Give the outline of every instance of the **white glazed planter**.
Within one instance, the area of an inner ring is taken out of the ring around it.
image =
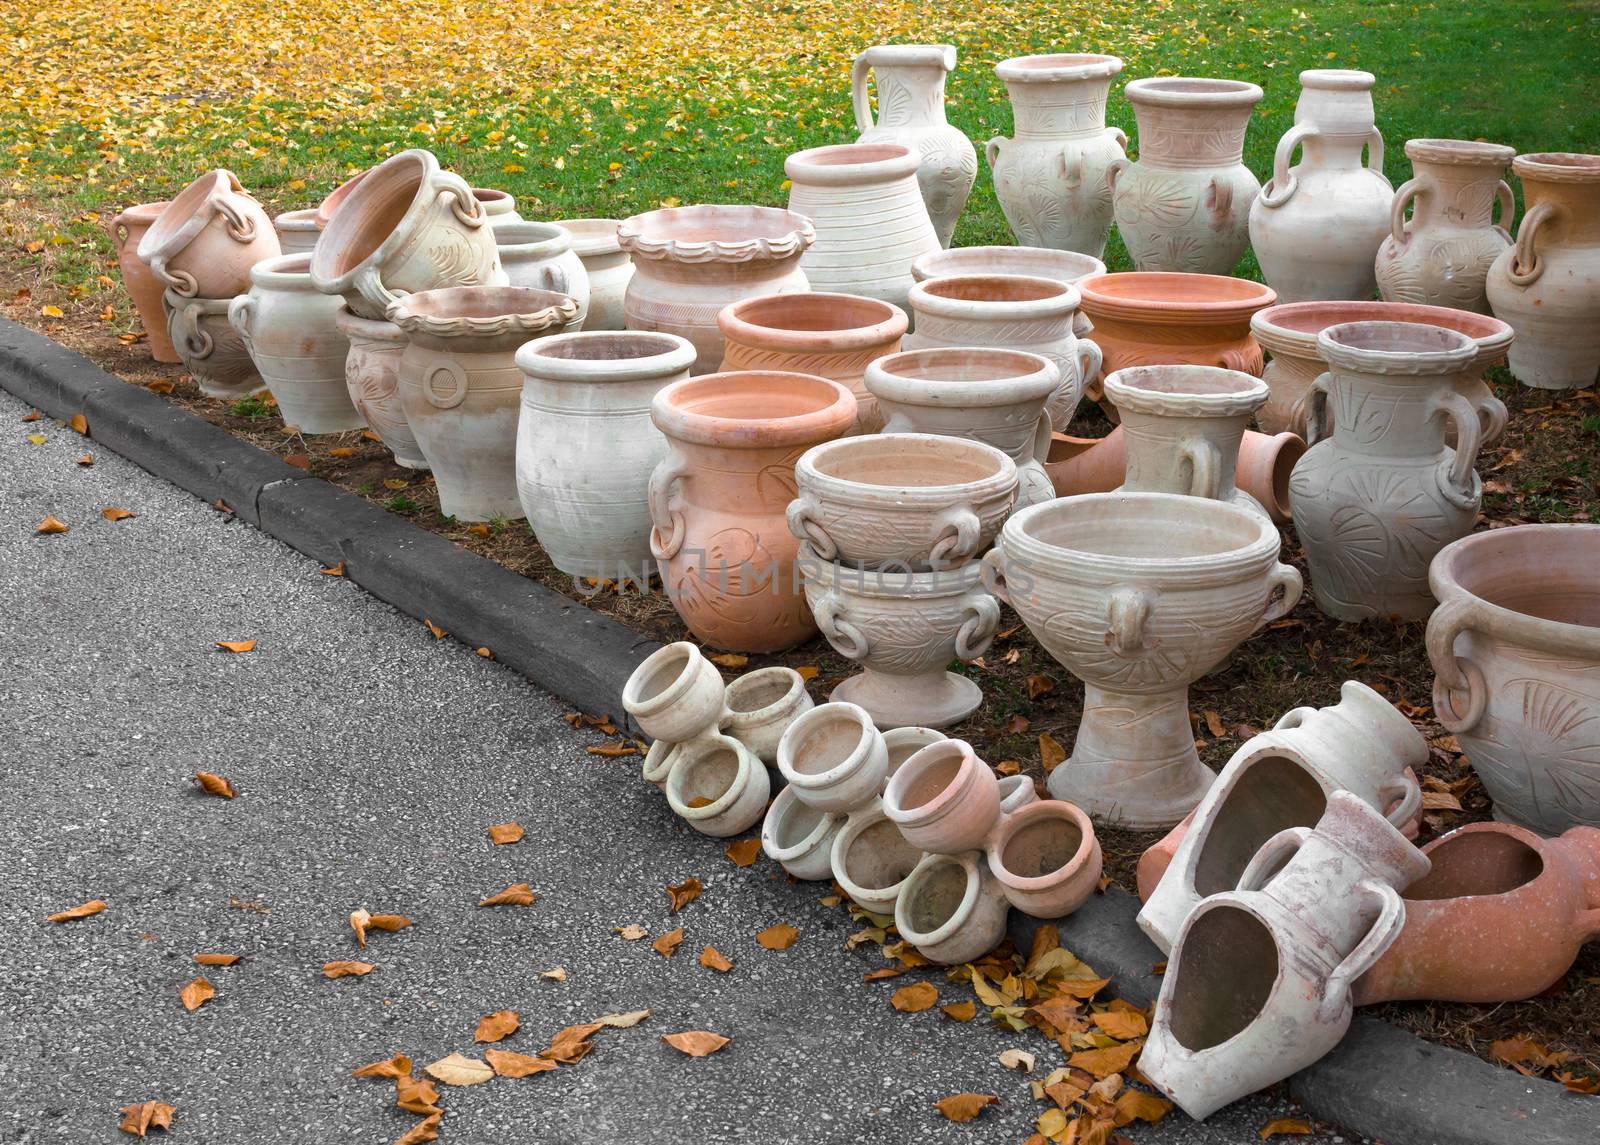
[[[625,683],[622,698],[624,709],[646,735],[659,742],[681,744],[714,730],[721,716],[724,705],[724,685],[718,668],[692,643],[680,641],[659,648],[642,662]]]
[[[1101,371],[1101,354],[1097,343],[1074,334],[1080,299],[1076,287],[1052,279],[991,274],[939,278],[914,284],[908,300],[915,317],[915,330],[902,341],[907,350],[941,347],[985,347],[1025,351],[1041,355],[1055,364],[1061,380],[1045,406],[1053,429],[1064,429],[1071,422],[1087,383]]]
[[[1106,273],[1106,266],[1099,258],[1073,251],[1023,246],[979,246],[957,248],[931,253],[918,258],[912,265],[913,279],[919,283],[933,279],[969,275],[1011,275],[1050,279],[1074,286],[1080,279]],[[1093,326],[1080,308],[1073,314],[1073,332],[1081,337],[1089,333]]]
[[[318,225],[316,207],[280,213],[273,220],[273,226],[278,235],[282,255],[308,254],[313,250],[322,230]]]
[[[1229,502],[1265,515],[1267,511],[1254,497],[1236,487],[1235,474],[1241,441],[1253,415],[1266,402],[1269,391],[1263,380],[1240,372],[1213,367],[1181,365],[1157,365],[1122,369],[1105,379],[1105,394],[1120,412],[1127,459],[1123,491],[1177,493]]]
[[[989,867],[978,852],[970,851],[960,854],[927,854],[904,880],[895,907],[896,927],[901,937],[931,961],[943,965],[957,965],[977,959],[996,947],[1005,934],[1009,904]]]
[[[1161,493],[1104,493],[1067,498],[1014,513],[984,563],[992,570],[991,588],[1014,609],[1048,652],[1085,683],[1084,713],[1070,759],[1050,773],[1051,794],[1078,804],[1097,820],[1137,829],[1172,826],[1194,808],[1216,777],[1198,759],[1188,716],[1187,689],[1255,631],[1293,609],[1302,589],[1300,573],[1279,561],[1280,537],[1270,519],[1232,504]]]
[[[409,426],[399,395],[400,360],[407,342],[405,333],[391,322],[361,318],[344,306],[335,317],[336,327],[348,340],[350,347],[345,364],[345,382],[351,401],[367,425],[391,451],[397,464],[405,468],[426,470],[429,466]]]
[[[1402,829],[1421,810],[1421,789],[1407,769],[1420,767],[1428,758],[1428,744],[1410,721],[1373,690],[1354,680],[1343,683],[1339,703],[1323,708],[1296,708],[1282,716],[1270,730],[1254,737],[1236,751],[1187,823],[1170,864],[1137,918],[1141,928],[1164,952],[1170,951],[1185,918],[1207,896],[1235,888],[1253,857],[1270,838],[1287,828],[1316,826],[1335,790],[1350,791]]]
[[[648,579],[655,567],[648,540],[652,524],[648,493],[649,474],[667,454],[667,442],[649,418],[652,399],[661,387],[688,376],[696,354],[693,345],[676,335],[622,331],[564,334],[531,342],[516,351],[515,362],[523,377],[516,450],[516,482],[521,504],[536,537],[557,568],[573,576],[620,581]]]
[[[226,301],[250,288],[249,269],[256,261],[282,254],[278,236],[264,208],[246,192],[233,172],[221,168],[204,173],[169,202],[138,243],[137,254],[165,290],[179,297]]]
[[[844,813],[863,807],[881,792],[887,774],[888,756],[883,737],[868,713],[853,703],[835,701],[814,707],[800,715],[786,728],[777,748],[777,767],[798,798],[808,805],[827,812]]]
[[[1399,936],[1406,914],[1399,891],[1430,870],[1430,861],[1364,801],[1342,790],[1333,794],[1315,828],[1296,827],[1274,836],[1252,861],[1234,889],[1206,898],[1184,922],[1168,963],[1139,1066],[1145,1077],[1198,1120],[1234,1100],[1272,1084],[1323,1057],[1346,1034],[1352,1015],[1351,991],[1355,982]]]
[[[1307,300],[1367,300],[1376,291],[1375,257],[1390,229],[1393,188],[1382,172],[1384,139],[1376,126],[1371,91],[1376,79],[1365,71],[1312,69],[1299,73],[1302,90],[1295,110],[1295,125],[1278,141],[1272,176],[1251,207],[1249,222],[1250,239],[1265,278],[1282,303]],[[1297,146],[1303,150],[1300,164],[1289,165]]]
[[[897,143],[863,143],[820,147],[795,153],[787,158],[783,169],[791,182],[789,210],[812,220],[817,238],[799,261],[813,290],[857,294],[905,307],[912,283],[911,264],[919,257],[942,248],[917,182],[919,154]]]
[[[336,325],[343,301],[315,290],[310,280],[308,253],[264,259],[251,269],[251,291],[233,299],[228,311],[230,322],[243,340],[265,385],[275,397],[284,422],[306,434],[335,433],[362,428],[366,422],[351,400],[345,374],[350,342]]]
[[[917,177],[919,188],[941,246],[948,247],[958,218],[969,197],[977,172],[976,152],[966,134],[946,121],[944,105],[945,78],[956,67],[956,48],[950,45],[897,45],[872,46],[855,57],[852,72],[852,93],[859,144],[891,142],[909,147],[918,155]],[[874,120],[868,89],[869,74],[876,84],[878,117]]]
[[[472,195],[482,209],[487,219],[489,226],[495,230],[497,237],[502,227],[513,227],[524,221],[517,210],[514,195],[502,190],[487,188],[472,188]]]
[[[749,672],[728,684],[724,694],[723,731],[743,744],[769,766],[775,766],[782,736],[799,717],[815,707],[802,678],[796,671],[783,667],[775,666]]]
[[[812,881],[830,878],[833,872],[832,853],[836,839],[846,824],[846,814],[822,811],[802,801],[794,788],[785,787],[774,799],[763,821],[761,833],[763,852],[795,879]]]
[[[1017,508],[1054,499],[1054,489],[1043,463],[1048,455],[1051,427],[1045,405],[1059,389],[1059,372],[1052,361],[1036,354],[1000,349],[936,348],[889,355],[871,362],[863,381],[879,403],[884,419],[884,433],[920,433],[969,438],[994,446],[1013,460],[1018,470]]]
[[[1020,57],[1001,62],[994,70],[1007,87],[1014,114],[1014,138],[992,138],[985,148],[1000,206],[1019,244],[1075,252],[1102,258],[1113,215],[1107,172],[1113,162],[1125,157],[1126,135],[1118,128],[1105,125],[1105,110],[1111,79],[1122,70],[1122,60],[1112,55],[1060,54]]]
[[[169,289],[163,294],[170,338],[184,367],[189,370],[202,394],[229,401],[266,389],[242,337],[229,321],[228,313],[232,299],[209,299],[185,297]]]
[[[1116,221],[1137,270],[1230,275],[1249,244],[1249,212],[1261,185],[1243,162],[1244,139],[1253,108],[1264,97],[1260,86],[1240,81],[1182,77],[1162,77],[1133,80],[1124,90],[1138,120],[1138,161],[1116,160],[1107,172]]]
[[[584,264],[574,250],[572,236],[557,224],[524,221],[517,219],[496,223],[491,216],[500,261],[509,285],[549,290],[571,296],[580,308],[579,329],[585,329],[590,300],[590,286]]]
[[[731,737],[712,733],[681,745],[679,754],[663,787],[671,810],[700,833],[719,838],[740,834],[760,822],[766,812],[771,784],[767,769],[750,749]]]
[[[619,220],[599,218],[557,220],[558,225],[572,236],[572,248],[581,261],[589,281],[590,299],[584,328],[588,331],[622,330],[625,326],[624,297],[634,271],[632,258],[622,247],[618,238]]]

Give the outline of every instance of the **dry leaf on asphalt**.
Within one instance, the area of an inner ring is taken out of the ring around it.
[[[536,899],[529,883],[521,883],[509,886],[502,891],[480,901],[479,906],[504,906],[508,905],[525,906],[532,905]]]
[[[174,1106],[154,1099],[140,1104],[126,1106],[121,1109],[122,1120],[118,1126],[121,1131],[143,1138],[151,1128],[158,1128],[166,1132],[171,1130],[172,1118],[176,1111]]]
[[[1159,1122],[1173,1109],[1173,1103],[1155,1094],[1130,1088],[1123,1091],[1116,1100],[1117,1121],[1118,1125],[1126,1125],[1137,1119],[1152,1124]]]
[[[923,981],[907,985],[896,990],[891,997],[891,1004],[896,1010],[907,1013],[917,1013],[925,1011],[937,1004],[939,996],[938,988],[931,983]]]
[[[41,445],[48,441],[49,437],[45,434],[41,433],[36,433],[28,435],[29,442],[36,445]]]
[[[721,1049],[730,1042],[730,1038],[708,1031],[687,1031],[663,1036],[662,1040],[675,1049],[691,1057],[704,1057]]]
[[[557,1062],[540,1057],[496,1049],[491,1047],[483,1051],[487,1062],[498,1076],[510,1078],[519,1078],[557,1069]]]
[[[449,635],[448,631],[435,624],[430,618],[425,618],[425,625],[436,641],[440,640]]]
[[[1000,1103],[998,1097],[992,1094],[962,1093],[942,1099],[936,1103],[936,1107],[943,1116],[952,1122],[965,1122],[974,1120],[986,1107]]]
[[[482,1043],[498,1042],[516,1031],[520,1028],[520,1017],[518,1011],[502,1010],[481,1018],[477,1026],[474,1038],[475,1042]]]
[[[565,981],[567,977],[567,972],[564,967],[556,967],[549,970],[544,971],[539,974],[540,978],[561,982]]]
[[[423,1068],[427,1073],[446,1085],[465,1086],[480,1084],[489,1080],[494,1076],[494,1070],[482,1060],[469,1058],[459,1053],[453,1053]]]
[[[973,1020],[976,1015],[976,1004],[970,999],[965,1001],[948,1004],[940,1007],[942,1013],[953,1020],[964,1022]]]
[[[38,421],[42,419],[43,415],[42,410],[34,409],[22,417],[21,421],[25,423],[30,423]]]
[[[192,1012],[215,996],[215,990],[211,983],[203,977],[198,977],[185,985],[180,991],[180,998],[185,1009]]]
[[[350,924],[356,933],[359,945],[364,948],[366,944],[366,931],[371,930],[379,930],[387,932],[395,932],[409,927],[413,924],[409,918],[396,914],[371,914],[363,908],[350,914]]]
[[[524,830],[518,823],[513,822],[503,824],[493,825],[488,828],[488,832],[493,842],[497,845],[513,844],[524,838]]]
[[[102,510],[102,516],[109,521],[114,522],[120,521],[126,519],[133,518],[137,515],[126,508],[118,507],[108,507]]]
[[[82,467],[91,467],[94,463],[94,458],[92,454],[87,452],[76,459],[76,464]]]
[[[395,1141],[394,1145],[424,1145],[438,1140],[438,1132],[442,1117],[442,1113],[435,1113],[414,1125],[409,1131]]]
[[[250,652],[256,647],[257,641],[253,639],[242,641],[217,641],[215,646],[234,654]]]
[[[1067,759],[1067,751],[1048,733],[1043,733],[1038,738],[1041,767],[1048,775],[1052,770]]]
[[[628,941],[636,941],[647,936],[648,930],[640,924],[631,923],[624,926],[613,928],[613,932],[619,935]]]
[[[1312,1134],[1312,1128],[1309,1122],[1304,1119],[1296,1118],[1280,1118],[1269,1122],[1258,1131],[1258,1137],[1264,1140],[1276,1135],[1292,1135],[1304,1136]]]
[[[69,531],[69,526],[52,515],[47,515],[36,527],[35,533],[47,535],[56,534],[63,534]]]
[[[408,1073],[396,1078],[396,1106],[405,1111],[419,1115],[430,1115],[440,1113],[438,1090],[434,1082],[424,1078],[415,1078]]]
[[[1124,1041],[1142,1037],[1148,1032],[1148,1022],[1143,1013],[1134,1011],[1107,1011],[1093,1014],[1091,1018],[1094,1025],[1111,1037]]]
[[[699,957],[699,965],[721,972],[727,972],[733,968],[733,962],[719,952],[714,947],[706,946]]]
[[[540,1052],[539,1056],[565,1064],[575,1064],[588,1054],[594,1047],[591,1037],[603,1027],[597,1022],[590,1022],[566,1027],[555,1035],[549,1047],[545,1050]]]
[[[1001,1065],[1008,1069],[1020,1070],[1025,1073],[1030,1072],[1034,1069],[1036,1060],[1033,1054],[1017,1049],[1009,1049],[1000,1053],[997,1059]]]
[[[208,794],[231,800],[235,797],[236,792],[229,780],[213,773],[205,772],[199,772],[193,777]]]
[[[87,902],[67,910],[48,915],[46,920],[53,923],[61,923],[81,919],[95,915],[105,910],[108,906],[104,901],[96,899]]]
[[[609,758],[622,758],[638,755],[640,751],[631,743],[609,743],[607,744],[586,746],[585,750],[587,754]]]
[[[729,843],[725,850],[727,857],[738,867],[745,868],[754,864],[762,849],[761,837],[757,836]]]
[[[662,935],[652,944],[652,948],[660,955],[670,958],[675,952],[684,939],[685,933],[683,928],[677,928]]]
[[[234,965],[240,961],[242,956],[234,954],[220,953],[198,953],[193,956],[193,961],[199,965],[211,967],[228,967]]]
[[[596,1024],[605,1027],[622,1029],[631,1028],[637,1025],[649,1016],[651,1012],[648,1008],[629,1012],[604,1015],[596,1020]]]
[[[341,960],[326,962],[321,969],[324,976],[330,979],[337,979],[349,976],[364,976],[375,969],[375,965],[359,961]]]
[[[351,1076],[363,1078],[374,1078],[395,1079],[409,1075],[412,1068],[411,1059],[404,1054],[395,1054],[392,1058],[366,1064],[353,1070]]]
[[[67,424],[73,431],[81,435],[87,435],[88,431],[88,423],[85,415],[80,412],[71,416]]]
[[[334,566],[323,568],[319,570],[322,575],[333,577],[343,577],[345,574],[345,563],[341,561]]]
[[[1068,1065],[1089,1071],[1096,1079],[1102,1079],[1125,1070],[1142,1047],[1142,1041],[1133,1041],[1114,1046],[1082,1051],[1071,1055]]]
[[[904,972],[903,968],[893,967],[885,967],[863,974],[863,981],[878,981],[901,976]]]
[[[480,646],[475,651],[480,658],[493,659],[494,654],[488,646]]]
[[[784,923],[780,923],[761,931],[756,937],[759,944],[768,950],[779,951],[793,947],[800,934],[794,926]]]
[[[691,877],[680,884],[667,886],[665,890],[670,900],[670,913],[676,913],[684,907],[699,897],[703,889],[702,885],[697,878]]]

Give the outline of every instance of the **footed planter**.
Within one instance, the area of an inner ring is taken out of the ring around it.
[[[571,235],[572,249],[580,261],[588,280],[590,297],[584,325],[586,331],[613,331],[625,328],[624,301],[626,290],[634,272],[632,258],[622,247],[619,238],[620,220],[597,218],[559,220],[556,224]]]
[[[163,285],[155,276],[148,263],[139,257],[138,250],[142,237],[169,204],[166,200],[128,207],[114,218],[109,229],[117,250],[119,266],[124,286],[132,300],[146,334],[151,355],[158,362],[177,363],[180,359],[168,333],[166,317],[162,304]]]
[[[204,173],[167,204],[138,242],[137,253],[155,279],[168,291],[180,297],[225,301],[250,289],[249,270],[257,261],[282,254],[278,237],[265,210],[247,193],[233,173],[221,168]]]
[[[349,351],[345,361],[345,382],[352,403],[366,424],[392,453],[397,464],[405,468],[426,470],[428,466],[405,415],[399,392],[400,360],[407,342],[405,332],[391,322],[360,318],[344,306],[335,316],[336,327],[349,342]]]
[[[189,298],[169,290],[162,296],[167,318],[169,337],[183,365],[194,378],[198,387],[205,396],[226,400],[238,399],[266,389],[242,337],[230,322],[228,314],[232,299]]]

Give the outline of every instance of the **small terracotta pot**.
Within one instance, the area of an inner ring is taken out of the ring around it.
[[[246,192],[233,172],[219,168],[202,175],[171,200],[138,243],[138,257],[149,266],[153,277],[167,289],[181,297],[226,300],[249,289],[249,269],[256,261],[281,254],[278,237],[264,208]]]
[[[786,667],[774,666],[747,673],[728,684],[725,693],[722,727],[724,732],[745,745],[770,767],[776,764],[778,747],[783,735],[797,718],[814,707],[814,702],[807,691],[804,679],[794,670]]]
[[[636,668],[625,683],[622,698],[624,708],[645,734],[655,740],[674,744],[687,742],[714,729],[722,715],[724,706],[724,685],[718,668],[690,642],[678,641],[657,649]]]
[[[768,370],[791,371],[829,378],[849,388],[859,403],[855,432],[872,433],[882,427],[876,401],[864,385],[864,373],[870,361],[898,351],[909,322],[901,308],[880,300],[845,294],[807,292],[764,295],[732,302],[717,314],[717,323],[726,342],[721,370]]]
[[[954,854],[927,854],[902,882],[895,908],[896,927],[901,937],[934,963],[953,966],[977,959],[996,947],[1004,936],[1009,905],[989,867],[975,851]]]
[[[167,312],[169,336],[182,363],[205,396],[232,401],[263,390],[267,387],[260,377],[242,337],[229,321],[228,314],[232,299],[208,299],[184,297],[169,289],[163,296],[163,304]]]
[[[405,468],[427,470],[428,464],[407,421],[399,393],[400,360],[407,342],[405,332],[391,322],[361,318],[345,307],[335,316],[336,327],[349,340],[350,348],[345,363],[345,382],[352,402],[367,425],[391,451],[397,464]]]
[[[273,225],[278,235],[282,254],[308,254],[313,250],[320,235],[321,229],[317,222],[317,212],[314,208],[279,213],[273,220]]]
[[[681,753],[666,779],[665,792],[670,808],[700,833],[719,838],[740,834],[760,822],[765,814],[770,793],[770,780],[766,766],[741,743],[727,736],[711,733],[681,745]]]
[[[590,285],[590,302],[584,326],[585,331],[617,331],[625,328],[624,296],[635,269],[630,255],[622,249],[618,236],[620,221],[614,218],[559,219],[555,223],[572,236],[572,248],[584,267]]]
[[[764,854],[782,865],[793,878],[805,880],[827,879],[833,875],[832,852],[835,839],[846,824],[846,815],[821,811],[799,800],[795,789],[786,786],[774,799],[763,822],[761,835]]]
[[[590,288],[585,267],[573,248],[572,236],[557,224],[525,221],[517,217],[498,222],[492,214],[490,219],[502,268],[510,285],[550,290],[570,296],[580,306],[579,328],[587,328],[586,320],[590,299]]]
[[[128,207],[113,219],[109,229],[117,249],[119,265],[124,285],[138,312],[152,356],[158,362],[175,363],[181,360],[168,334],[166,317],[162,304],[163,285],[155,277],[148,264],[138,256],[138,247],[144,234],[167,206],[168,200]]]
[[[315,221],[319,230],[326,229],[338,209],[370,171],[370,168],[353,176],[342,183],[324,197],[315,210]]]
[[[1098,257],[1073,251],[1027,246],[979,246],[946,249],[921,256],[912,265],[912,274],[916,283],[945,277],[992,274],[1046,278],[1075,286],[1083,278],[1106,273],[1106,266]],[[1080,308],[1074,314],[1073,332],[1081,337],[1089,333],[1093,326]]]
[[[499,189],[474,187],[472,193],[474,198],[482,208],[490,226],[494,228],[498,237],[502,228],[516,226],[524,221],[517,210],[514,195]]]
[[[888,781],[883,799],[885,813],[899,828],[908,841],[926,851],[946,854],[981,849],[1000,815],[1000,795],[996,775],[965,741],[950,738],[922,748],[903,764]]]
[[[1058,800],[1030,801],[1023,807],[1003,816],[985,846],[989,867],[1011,905],[1037,918],[1062,918],[1076,910],[1095,892],[1102,870],[1102,851],[1088,817],[1073,804]],[[1018,775],[1026,784],[1031,795],[1032,781]]]
[[[833,702],[812,708],[795,719],[783,734],[777,748],[777,766],[798,798],[810,806],[826,812],[847,812],[864,806],[881,792],[887,771],[887,750],[881,735],[866,712],[852,703]]]

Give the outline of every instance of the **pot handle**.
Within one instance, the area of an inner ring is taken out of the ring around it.
[[[1436,396],[1432,404],[1432,413],[1445,415],[1455,424],[1457,443],[1441,485],[1441,492],[1454,504],[1463,509],[1474,508],[1481,493],[1481,485],[1474,470],[1482,433],[1478,412],[1464,397],[1452,390]]]
[[[1107,608],[1107,631],[1104,637],[1106,647],[1116,656],[1127,657],[1143,651],[1146,646],[1146,627],[1156,596],[1152,590],[1122,586],[1108,593]]]
[[[131,236],[131,230],[127,221],[127,213],[123,212],[111,221],[108,229],[120,257]]]
[[[865,52],[855,56],[852,68],[851,83],[852,97],[857,130],[862,133],[871,129],[875,126],[867,88],[868,79],[872,65]]]
[[[1380,809],[1398,800],[1398,805],[1388,812],[1386,817],[1393,826],[1401,828],[1417,816],[1422,808],[1422,794],[1420,786],[1414,778],[1403,773],[1397,779],[1381,786],[1378,791]]]
[[[1319,709],[1313,706],[1300,706],[1285,712],[1274,724],[1272,730],[1277,731],[1295,730],[1302,726],[1307,719],[1318,713]]]
[[[1393,239],[1397,245],[1404,247],[1409,240],[1409,235],[1405,228],[1405,209],[1415,199],[1420,198],[1425,189],[1416,177],[1404,183],[1397,191],[1392,202],[1390,220],[1390,229]]]
[[[1298,177],[1290,173],[1290,160],[1294,151],[1305,139],[1319,135],[1317,127],[1309,122],[1293,125],[1280,139],[1274,157],[1273,174],[1258,196],[1258,200],[1265,208],[1277,208],[1287,203],[1294,195],[1298,187]],[[1381,156],[1381,137],[1378,150]]]
[[[1385,143],[1380,129],[1374,126],[1370,131],[1366,140],[1367,154],[1367,169],[1382,177]]]
[[[391,312],[403,296],[410,292],[390,290],[382,281],[376,265],[367,265],[357,271],[350,287],[366,302],[393,322],[394,318]]]
[[[424,373],[421,382],[422,394],[430,404],[439,409],[449,409],[460,405],[467,395],[469,387],[469,380],[463,368],[453,359],[445,359],[428,368]],[[438,385],[442,377],[449,388],[441,392]]]
[[[997,136],[990,139],[985,145],[985,151],[986,159],[992,171],[996,164],[1002,144],[1010,141],[1007,137]]]
[[[1284,595],[1275,603],[1268,603],[1256,630],[1284,617],[1295,607],[1303,593],[1304,585],[1302,574],[1295,567],[1279,562],[1268,576],[1268,601],[1272,600],[1272,592],[1281,587]]]
[[[1324,435],[1324,422],[1326,418],[1326,406],[1333,379],[1332,372],[1324,372],[1315,379],[1311,389],[1305,397],[1305,439],[1308,446],[1316,444]]]
[[[1116,192],[1116,185],[1122,171],[1131,165],[1131,161],[1124,156],[1113,159],[1107,167],[1105,176],[1107,187],[1110,194],[1114,199]]]
[[[1204,205],[1214,228],[1221,229],[1229,220],[1232,210],[1234,191],[1232,182],[1217,174],[1213,174],[1208,182]]]
[[[469,228],[481,227],[486,223],[487,217],[481,205],[473,194],[471,187],[460,175],[440,169],[432,173],[430,186],[437,198],[450,197],[448,205],[455,218]]]
[[[1480,446],[1499,439],[1507,426],[1509,415],[1508,407],[1498,397],[1491,395],[1480,398],[1475,407],[1480,423]]]
[[[982,559],[981,575],[984,584],[991,594],[1007,605],[1013,605],[1007,582],[1004,554],[996,547],[986,552]]]
[[[1323,998],[1319,1007],[1319,1017],[1326,1022],[1343,1007],[1357,979],[1369,969],[1398,938],[1405,922],[1404,901],[1394,887],[1384,882],[1369,880],[1361,884],[1362,889],[1381,903],[1378,916],[1367,933],[1333,971],[1325,982]]]
[[[1242,892],[1258,892],[1269,882],[1272,875],[1302,847],[1313,831],[1312,827],[1299,826],[1283,829],[1265,841],[1246,865],[1236,885],[1236,890]]]
[[[1128,137],[1124,130],[1117,126],[1111,125],[1104,129],[1106,134],[1113,137],[1117,143],[1119,147],[1125,154],[1128,146]]]
[[[869,649],[867,637],[861,630],[842,615],[843,608],[841,599],[836,593],[829,591],[821,596],[813,607],[813,615],[822,634],[839,654],[853,661],[861,661],[867,656]]]
[[[689,477],[691,472],[690,461],[674,448],[653,470],[648,485],[648,497],[653,525],[650,536],[651,553],[659,560],[670,560],[681,550],[685,539],[686,525],[683,513],[671,506],[671,495],[674,484]],[[663,530],[669,530],[664,537]]]
[[[1075,191],[1082,184],[1086,168],[1086,156],[1082,150],[1075,150],[1071,144],[1062,144],[1057,155],[1061,178],[1065,187],[1070,191]]]
[[[1090,380],[1100,375],[1103,365],[1103,351],[1096,341],[1088,338],[1079,338],[1078,343],[1077,358],[1081,388],[1080,393],[1087,388]]]
[[[224,219],[226,229],[230,237],[241,244],[253,243],[257,235],[257,227],[255,217],[242,213],[229,196],[216,199],[215,205]],[[236,188],[240,197],[248,199],[248,195]]]
[[[228,319],[230,324],[239,335],[251,357],[255,357],[251,329],[258,309],[256,299],[248,294],[241,294],[231,300],[228,310]]]
[[[790,532],[800,540],[809,542],[819,558],[825,561],[834,561],[838,555],[837,545],[818,520],[820,506],[814,497],[807,493],[798,496],[789,502],[786,511],[786,519]]]
[[[173,311],[180,325],[180,332],[183,346],[195,359],[204,359],[210,356],[214,347],[214,342],[210,334],[200,322],[201,308],[198,302],[191,302]]]
[[[545,284],[545,289],[562,294],[570,294],[571,278],[569,268],[563,265],[557,260],[551,260],[542,264],[539,268],[540,281]]]
[[[955,653],[958,660],[971,661],[983,655],[990,647],[1000,622],[1000,605],[993,596],[984,595],[975,597],[969,605],[968,612],[956,635]]]
[[[1479,618],[1479,609],[1472,599],[1452,595],[1434,611],[1427,622],[1425,641],[1427,653],[1436,673],[1433,689],[1433,703],[1437,720],[1451,734],[1467,733],[1482,719],[1489,696],[1486,682],[1479,666],[1454,652],[1458,634],[1474,629]],[[1457,704],[1457,694],[1465,692],[1465,708]]]
[[[195,278],[185,271],[169,269],[166,255],[159,254],[149,259],[149,266],[154,277],[166,287],[183,297],[190,298],[196,297],[198,293],[198,284]]]
[[[981,534],[981,524],[976,513],[970,505],[963,504],[949,507],[937,516],[933,522],[938,532],[929,555],[929,563],[935,570],[948,567],[951,562],[963,563],[976,552]]]
[[[1196,497],[1215,500],[1219,496],[1222,478],[1220,454],[1215,445],[1203,438],[1186,442],[1182,449],[1182,456],[1189,461],[1191,469],[1188,495]]]
[[[1515,213],[1515,199],[1511,188],[1505,180],[1501,179],[1497,183],[1495,194],[1495,198],[1500,208],[1499,222],[1494,226],[1511,242],[1511,228]]]
[[[1536,235],[1542,225],[1556,216],[1560,209],[1547,200],[1534,205],[1524,216],[1516,238],[1511,260],[1506,270],[1508,279],[1516,286],[1525,287],[1533,284],[1543,273],[1544,265],[1536,247]]]

